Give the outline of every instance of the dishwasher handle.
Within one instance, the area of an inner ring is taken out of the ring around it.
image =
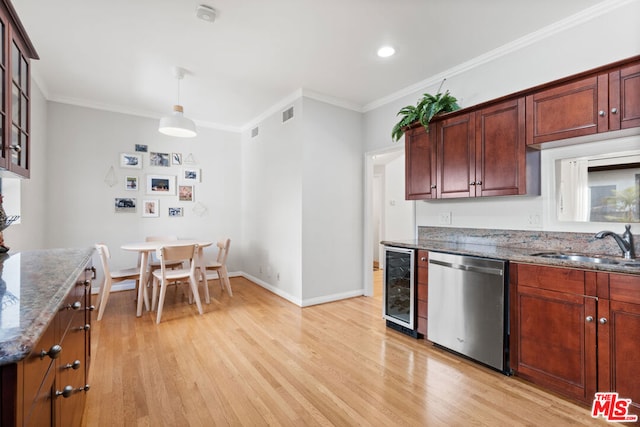
[[[460,264],[456,264],[439,260],[429,259],[429,263],[449,268],[473,272],[495,275],[499,276],[503,276],[503,269],[487,267],[480,266],[476,266]]]

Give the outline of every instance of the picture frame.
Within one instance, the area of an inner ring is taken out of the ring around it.
[[[184,209],[181,207],[169,207],[168,210],[168,216],[171,217],[180,217],[184,216]]]
[[[179,201],[193,202],[194,200],[194,186],[190,185],[179,185],[178,188],[178,195]]]
[[[175,176],[171,175],[146,175],[146,190],[147,194],[160,195],[176,195]]]
[[[170,167],[170,157],[169,153],[150,152],[149,158],[150,163],[150,167],[151,166]]]
[[[189,182],[200,182],[200,169],[198,168],[184,168],[182,171],[181,179],[184,181]]]
[[[121,168],[142,169],[142,154],[136,153],[120,153],[119,158],[119,163]]]
[[[142,217],[159,217],[159,200],[155,199],[144,199],[142,206]]]
[[[182,165],[182,154],[180,153],[172,153],[171,160],[172,165]]]
[[[125,190],[128,191],[137,191],[138,189],[138,176],[126,176],[125,179]]]
[[[115,213],[132,213],[136,212],[136,198],[115,198],[114,203]]]
[[[138,152],[147,152],[148,150],[148,146],[143,144],[135,144],[135,151]]]

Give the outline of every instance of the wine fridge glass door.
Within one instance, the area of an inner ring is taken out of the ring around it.
[[[385,256],[383,298],[383,314],[385,319],[397,324],[413,330],[414,328],[414,269],[415,251],[411,249],[398,248],[392,247],[385,247]]]

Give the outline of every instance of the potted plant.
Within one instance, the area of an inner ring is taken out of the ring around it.
[[[415,106],[410,105],[403,108],[399,111],[397,115],[402,117],[400,121],[393,126],[392,133],[392,137],[394,141],[398,141],[405,132],[407,126],[418,120],[424,127],[427,132],[429,131],[429,124],[433,117],[439,113],[446,112],[452,112],[461,108],[457,103],[457,99],[451,95],[448,90],[444,94],[439,92],[435,95],[425,93]]]

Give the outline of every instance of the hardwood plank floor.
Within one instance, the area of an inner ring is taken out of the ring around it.
[[[611,425],[605,421],[591,419],[589,410],[534,387],[516,378],[508,377],[435,348],[423,340],[417,340],[387,328],[381,317],[381,272],[377,272],[375,298],[361,297],[301,309],[243,278],[232,278],[234,297],[221,293],[217,283],[211,282],[212,304],[204,305],[205,315],[198,316],[195,306],[186,304],[180,292],[168,291],[162,323],[156,326],[152,312],[136,319],[133,291],[113,293],[101,322],[93,322],[90,385],[83,421],[84,426],[222,426],[226,425],[337,426],[359,425],[373,426],[472,425],[478,426]]]

